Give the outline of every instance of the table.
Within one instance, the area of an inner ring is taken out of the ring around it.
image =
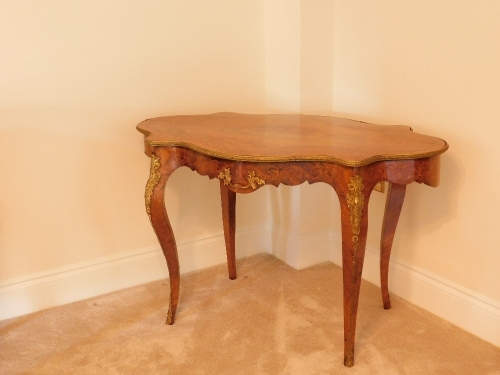
[[[178,303],[180,277],[178,256],[174,237],[165,206],[164,191],[168,178],[177,168],[185,166],[202,175],[219,179],[229,278],[236,279],[235,242],[235,217],[236,193],[250,193],[265,185],[298,185],[305,182],[314,183],[323,182],[332,186],[339,198],[341,214],[344,324],[344,364],[349,367],[354,366],[354,348],[356,320],[368,224],[367,208],[371,192],[377,183],[383,181],[389,182],[381,239],[381,286],[384,309],[390,309],[388,285],[388,266],[394,235],[404,199],[407,184],[417,182],[436,187],[439,183],[440,155],[448,149],[448,144],[441,139],[415,133],[407,126],[383,126],[334,117],[303,115],[260,115],[229,113],[217,113],[208,115],[188,115],[153,118],[140,123],[137,128],[144,136],[145,152],[151,159],[150,175],[145,190],[146,210],[165,256],[170,276],[170,297],[167,324],[173,324]]]

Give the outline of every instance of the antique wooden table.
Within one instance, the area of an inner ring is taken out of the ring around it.
[[[447,143],[440,139],[415,133],[407,126],[382,126],[344,119],[321,116],[293,115],[257,115],[229,113],[218,113],[209,115],[173,116],[150,119],[140,123],[137,128],[145,136],[145,152],[151,159],[150,176],[146,186],[145,197],[146,210],[166,258],[170,277],[170,299],[167,323],[173,324],[178,301],[180,276],[176,244],[164,203],[164,192],[167,180],[178,167],[186,166],[202,175],[220,180],[224,232],[230,280],[236,278],[235,249],[235,213],[236,193],[250,193],[265,185],[297,185],[306,181],[310,183],[323,182],[332,186],[340,200],[342,234],[344,328],[344,364],[349,367],[354,365],[354,344],[357,311],[368,224],[368,202],[374,186],[381,181],[389,181],[381,244],[381,288],[384,308],[390,308],[388,285],[388,264],[395,231],[405,194],[406,185],[413,182],[436,186],[439,182],[440,154],[448,149]]]

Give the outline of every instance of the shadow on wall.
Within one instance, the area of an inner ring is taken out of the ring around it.
[[[181,239],[202,237],[202,236],[213,233],[218,233],[222,231],[222,217],[220,203],[219,180],[215,179],[210,180],[207,176],[201,176],[186,167],[181,167],[174,171],[167,182],[165,190],[165,204],[169,218],[177,241]]]
[[[175,237],[178,243],[184,240],[191,240],[217,236],[223,234],[222,212],[220,190],[220,181],[216,178],[210,179],[206,176],[202,176],[186,167],[180,167],[172,173],[166,185],[165,194],[165,204]],[[267,188],[262,188],[250,194],[237,194],[236,202],[236,230],[250,226],[269,222],[267,204]],[[196,263],[196,259],[191,260]],[[236,251],[238,252],[238,245]]]
[[[408,261],[415,259],[417,251],[422,252],[422,248],[417,249],[419,242],[424,238],[438,232],[443,233],[442,227],[456,217],[458,204],[458,193],[464,183],[463,178],[465,171],[463,166],[457,158],[451,153],[446,153],[441,156],[441,181],[439,186],[435,188],[413,183],[408,186],[405,201],[397,231],[400,235],[396,237],[393,247],[395,257],[400,252],[405,254],[404,258]],[[454,250],[453,246],[441,246],[434,242],[434,248],[438,247],[441,254],[435,254],[437,258],[452,257]],[[434,241],[437,236],[432,236]]]

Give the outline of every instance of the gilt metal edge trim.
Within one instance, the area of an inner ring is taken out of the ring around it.
[[[258,162],[287,162],[304,161],[331,162],[350,167],[359,167],[368,165],[380,161],[403,160],[410,160],[426,158],[439,155],[448,150],[449,146],[446,142],[444,147],[436,151],[414,154],[388,154],[376,155],[359,161],[345,160],[337,157],[324,155],[306,156],[301,156],[293,155],[288,157],[268,156],[232,155],[206,149],[186,142],[178,141],[162,141],[148,140],[146,136],[146,143],[154,147],[183,147],[205,155],[222,159],[237,161]]]

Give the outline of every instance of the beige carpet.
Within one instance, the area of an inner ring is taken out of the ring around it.
[[[328,262],[299,272],[271,256],[262,254],[238,261],[238,279],[230,282],[224,265],[182,276],[180,304],[176,323],[172,326],[165,325],[168,292],[167,282],[163,280],[18,318],[0,322],[0,374],[285,374],[500,374],[500,348],[493,346],[394,296],[391,310],[383,311],[379,288],[367,283],[362,284],[358,319],[355,366],[351,369],[343,367],[343,333],[341,269]]]

